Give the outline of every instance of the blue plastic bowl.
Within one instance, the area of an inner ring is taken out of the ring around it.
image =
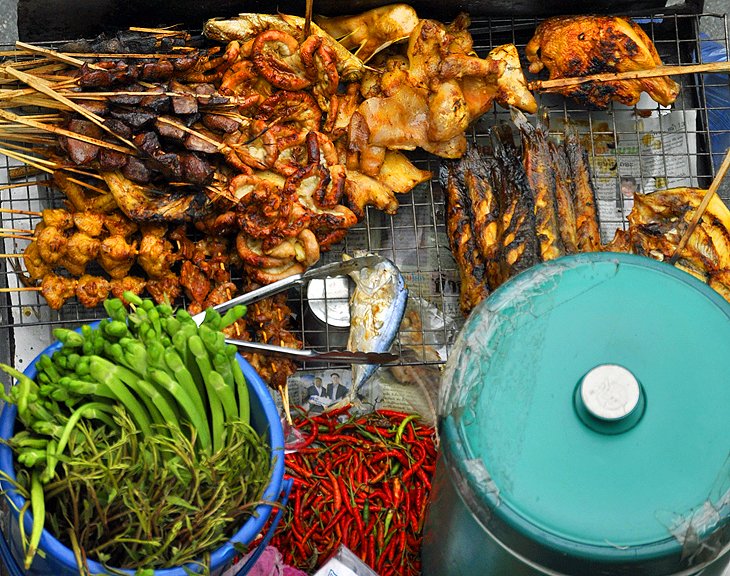
[[[264,433],[271,449],[272,477],[263,494],[263,500],[267,502],[281,501],[283,486],[284,462],[284,435],[277,409],[268,387],[245,359],[237,354],[237,359],[248,384],[250,397],[252,426],[260,435]],[[37,554],[30,569],[24,573],[30,576],[76,576],[80,573],[73,551],[64,545],[49,532],[44,529],[39,548],[44,554]],[[256,508],[254,513],[232,537],[229,541],[210,554],[210,576],[216,576],[230,566],[236,552],[234,544],[249,545],[263,529],[272,512],[272,505],[262,504]],[[8,542],[12,558],[19,567],[23,565],[24,554],[18,525],[19,511],[25,505],[25,499],[19,495],[8,481],[0,481],[0,485],[10,501],[11,515],[5,525],[4,535]],[[15,405],[4,405],[0,419],[0,439],[10,439],[14,432],[17,410]],[[0,470],[14,480],[15,476],[13,451],[5,444],[0,444]],[[51,355],[63,346],[59,341],[48,347],[32,361],[23,373],[30,378],[36,378],[36,361],[42,354]],[[188,576],[185,568],[195,571],[195,565],[156,570],[155,576]],[[89,559],[88,568],[92,574],[111,574],[98,562]],[[30,535],[33,517],[28,512],[25,516],[25,532]],[[90,326],[96,328],[98,321]],[[135,572],[120,570],[129,574]]]

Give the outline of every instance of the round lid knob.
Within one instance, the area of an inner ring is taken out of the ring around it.
[[[580,398],[585,408],[591,416],[602,420],[613,421],[623,419],[633,412],[639,403],[641,393],[639,382],[631,372],[622,366],[614,364],[604,364],[595,367],[586,374],[580,383]]]

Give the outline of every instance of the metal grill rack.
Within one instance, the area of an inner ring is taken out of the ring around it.
[[[601,181],[603,188],[619,190],[620,179],[629,167],[640,182],[674,185],[678,182],[707,187],[730,139],[728,90],[728,75],[681,76],[682,94],[671,110],[661,110],[652,102],[643,119],[635,109],[614,105],[607,111],[588,111],[557,95],[538,95],[539,104],[547,107],[551,130],[557,134],[565,120],[579,121],[594,169],[603,167],[607,172]],[[391,258],[405,274],[412,299],[422,304],[421,309],[441,320],[425,322],[418,334],[408,334],[404,327],[396,344],[396,351],[403,340],[421,342],[425,353],[404,359],[404,363],[427,364],[426,345],[448,350],[463,320],[458,311],[458,275],[449,251],[444,220],[444,197],[436,179],[440,159],[415,152],[412,157],[420,168],[431,170],[435,178],[399,198],[401,205],[397,214],[391,217],[369,208],[363,221],[351,230],[347,238],[322,258],[324,262],[338,260],[342,254],[364,249]],[[103,316],[103,309],[85,310],[72,299],[58,312],[50,310],[40,295],[34,292],[0,293],[0,358],[22,366],[51,341],[51,329],[58,325],[74,326]],[[656,45],[665,64],[687,64],[701,62],[709,47],[730,51],[729,37],[699,38],[699,17],[723,23],[722,30],[727,30],[726,15],[671,14],[637,19]],[[0,207],[33,211],[62,205],[62,197],[54,190],[33,184],[35,176],[10,180],[9,172],[20,164],[5,157],[0,160]],[[473,19],[471,30],[477,52],[483,57],[493,47],[510,41],[516,44],[521,55],[539,20],[531,18]],[[624,226],[627,209],[618,193],[614,211],[601,211],[604,240],[610,240],[610,230]],[[300,337],[313,341],[311,327],[304,324],[305,300],[298,291],[290,299]],[[509,112],[496,107],[476,124],[471,137],[478,141],[490,126],[509,119]],[[19,214],[2,214],[2,228],[34,228],[35,220]],[[2,258],[6,273],[0,275],[0,282],[5,288],[19,285],[13,259]],[[3,253],[22,253],[26,242],[4,238]],[[720,196],[730,202],[730,192],[726,186]],[[723,104],[714,103],[723,90],[726,98]],[[639,143],[631,150],[624,145],[627,141]]]

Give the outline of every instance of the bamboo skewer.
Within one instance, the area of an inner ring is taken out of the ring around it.
[[[726,173],[730,167],[730,148],[728,148],[723,161],[716,175],[695,212],[691,221],[687,229],[683,235],[668,262],[670,264],[674,265],[681,255],[681,251],[685,248],[692,234],[698,225],[709,203],[716,192]]]
[[[305,19],[303,31],[304,37],[306,39],[309,37],[311,29],[311,24],[313,8],[313,0],[306,0],[305,13]]]
[[[23,257],[23,254],[12,254],[0,253],[0,258],[16,258]]]
[[[0,213],[17,214],[27,215],[32,216],[38,216],[38,217],[42,216],[42,212],[33,211],[29,211],[17,209],[0,208]]]
[[[25,43],[20,41],[16,41],[16,47],[19,47],[29,52],[42,55],[48,58],[60,61],[77,67],[81,67],[86,64],[89,68],[102,69],[101,67],[94,64],[87,63],[77,58],[72,57],[65,54],[37,46]]]
[[[25,286],[23,287],[0,288],[0,293],[24,292],[32,291],[39,292],[43,289],[40,287],[31,287]]]
[[[548,80],[536,80],[528,83],[529,90],[546,91],[551,91],[561,88],[574,86],[589,82],[606,82],[622,80],[629,80],[686,74],[720,72],[730,72],[730,62],[717,62],[704,64],[684,65],[666,65],[644,70],[602,73],[593,75],[573,77],[559,78]]]
[[[36,232],[34,230],[26,229],[4,228],[0,227],[0,233],[13,233],[24,234],[28,234],[32,235]]]
[[[41,123],[23,116],[19,116],[9,111],[0,109],[0,117],[34,128],[44,131],[71,138],[101,147],[127,154],[133,154],[137,151],[133,149],[127,148],[110,143],[91,137],[76,133],[72,131],[48,124]]]
[[[0,233],[0,238],[14,239],[23,240],[33,240],[35,236],[25,235],[20,235],[6,234]]]
[[[116,138],[128,145],[131,149],[136,149],[133,143],[120,136],[105,125],[103,119],[81,106],[68,99],[40,80],[29,74],[15,70],[11,67],[7,67],[6,72],[10,74],[46,95],[68,106],[97,125],[105,131],[111,134]]]

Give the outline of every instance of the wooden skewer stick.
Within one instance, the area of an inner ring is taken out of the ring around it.
[[[0,227],[0,233],[27,234],[33,235],[35,232],[34,230],[24,229],[4,228]]]
[[[309,37],[311,29],[311,24],[313,8],[313,0],[306,0],[305,13],[305,20],[303,29],[304,39],[306,39]]]
[[[18,47],[32,53],[40,54],[49,58],[63,62],[78,67],[82,67],[85,63],[89,68],[100,69],[102,68],[94,64],[88,64],[83,61],[65,54],[37,46],[25,43],[20,41],[16,41],[16,47]]]
[[[279,392],[281,396],[286,419],[288,424],[291,426],[293,424],[289,406],[288,387],[285,385],[281,385],[277,388],[279,388]]]
[[[25,255],[21,254],[1,253],[0,253],[0,258],[21,258]]]
[[[4,293],[21,292],[33,291],[38,292],[43,289],[40,287],[29,287],[24,287],[1,288],[0,289],[0,293]]]
[[[651,69],[621,72],[613,72],[584,76],[560,78],[549,80],[537,80],[528,83],[529,90],[550,91],[565,87],[578,85],[588,82],[605,82],[621,80],[629,80],[686,74],[720,72],[730,72],[730,62],[716,62],[714,63],[674,66],[670,65],[658,66]]]
[[[43,214],[42,212],[13,209],[4,208],[0,208],[0,214],[17,214],[25,216],[41,217]]]
[[[70,100],[57,92],[47,84],[31,75],[14,69],[8,66],[5,71],[10,75],[25,83],[29,86],[71,108],[97,125],[103,130],[111,134],[127,145],[132,149],[136,149],[133,143],[122,137],[106,126],[102,118]]]
[[[20,214],[32,216],[42,216],[42,212],[33,211],[29,211],[16,209],[0,208],[0,213],[16,214]],[[26,183],[21,185],[27,185]],[[11,186],[14,187],[16,186]]]
[[[680,257],[682,251],[686,246],[690,237],[698,225],[704,213],[712,198],[715,194],[726,173],[730,167],[730,148],[728,148],[723,161],[716,175],[697,209],[696,210],[690,223],[687,229],[683,235],[668,262],[670,264],[674,265]]]
[[[18,239],[21,240],[30,240],[30,241],[34,240],[34,236],[28,235],[16,235],[10,234],[0,233],[0,238]]]
[[[34,121],[25,117],[17,115],[9,111],[0,109],[0,117],[4,118],[12,122],[16,122],[33,128],[67,137],[101,147],[127,154],[135,154],[135,150],[114,144],[52,125]]]

